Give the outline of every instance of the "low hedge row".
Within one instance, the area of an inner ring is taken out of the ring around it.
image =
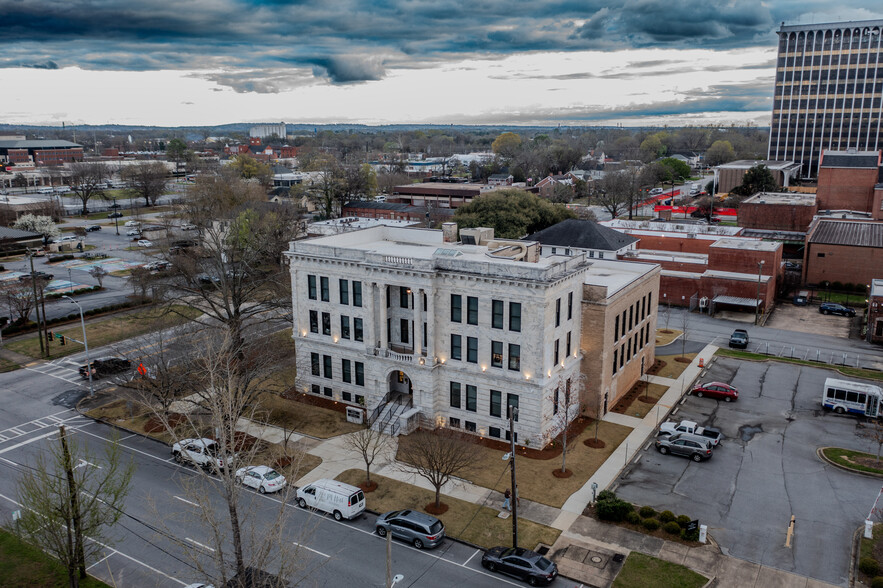
[[[86,310],[83,314],[86,317],[122,310],[133,308],[144,305],[146,300],[137,299],[121,303],[114,304],[98,308]],[[30,320],[26,322],[10,324],[3,329],[3,336],[10,336],[30,332],[36,330],[37,326],[35,322]],[[80,316],[78,311],[62,317],[59,317],[45,321],[48,326],[79,320]]]
[[[648,531],[652,532],[662,528],[666,533],[690,541],[698,541],[698,530],[688,532],[687,527],[691,521],[690,517],[686,515],[676,516],[673,512],[667,510],[657,513],[652,507],[646,506],[642,507],[636,511],[634,506],[629,502],[619,498],[613,491],[605,490],[599,493],[595,505],[595,511],[599,519],[612,522],[625,522],[635,525],[639,525]]]

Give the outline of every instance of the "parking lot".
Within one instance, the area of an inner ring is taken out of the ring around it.
[[[821,410],[820,403],[823,381],[837,373],[828,370],[773,362],[753,362],[718,357],[701,381],[723,381],[739,388],[740,400],[731,403],[689,396],[673,420],[687,419],[722,429],[725,439],[708,462],[695,463],[686,458],[658,454],[651,445],[617,480],[617,494],[631,502],[698,518],[726,554],[840,585],[847,584],[852,535],[869,513],[883,480],[845,472],[818,460],[815,449],[825,446],[836,446],[876,453],[876,443],[861,435],[869,430],[855,417],[834,415]],[[790,516],[796,516],[795,536],[791,548],[784,547]]]

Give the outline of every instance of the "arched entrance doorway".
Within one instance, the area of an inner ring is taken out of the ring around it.
[[[411,379],[403,371],[397,370],[393,370],[388,377],[388,396],[390,401],[402,404],[410,404],[413,396],[413,387]]]

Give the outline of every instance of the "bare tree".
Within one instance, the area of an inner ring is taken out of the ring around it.
[[[82,214],[84,215],[88,214],[88,201],[94,197],[103,197],[105,182],[109,175],[109,169],[102,163],[73,163],[71,166],[71,188],[75,194],[81,201],[83,205]]]
[[[103,287],[103,279],[110,273],[101,266],[95,266],[88,271],[89,274],[98,281],[99,287]]]
[[[400,440],[397,464],[405,471],[414,473],[427,480],[435,488],[435,507],[440,509],[441,503],[440,498],[441,488],[454,477],[462,473],[470,467],[474,460],[475,453],[474,446],[466,442],[450,429],[438,429],[434,431],[421,430]]]
[[[103,459],[89,451],[85,445],[81,446],[75,435],[69,435],[62,425],[58,441],[50,442],[47,452],[38,452],[33,468],[26,469],[18,483],[19,500],[23,506],[19,527],[28,540],[58,559],[67,570],[70,588],[78,588],[80,580],[86,578],[86,562],[93,559],[113,541],[112,526],[119,520],[134,470],[134,462],[125,463],[117,441],[107,442]]]
[[[35,304],[34,293],[30,281],[10,280],[0,284],[0,291],[11,315],[15,314],[18,315],[17,322],[26,322]]]
[[[369,426],[348,435],[343,439],[346,447],[351,450],[358,453],[364,461],[366,466],[366,484],[371,487],[370,473],[370,469],[376,458],[381,456],[387,452],[391,446],[391,438],[379,431]]]
[[[145,206],[152,206],[164,192],[168,175],[168,171],[163,163],[156,161],[141,161],[124,169],[120,175],[131,184],[130,192],[144,199]]]

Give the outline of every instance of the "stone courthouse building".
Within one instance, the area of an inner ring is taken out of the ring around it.
[[[338,235],[292,242],[286,255],[290,261],[294,323],[300,390],[364,409],[369,421],[393,434],[410,432],[419,425],[448,427],[500,440],[509,438],[508,407],[518,407],[514,433],[518,444],[541,448],[562,431],[566,415],[595,414],[614,404],[640,377],[640,364],[653,365],[659,268],[651,264],[588,260],[584,255],[542,257],[536,242],[495,239],[492,229],[464,229],[458,232],[455,223],[445,223],[442,230],[380,226]],[[618,266],[634,266],[624,273]]]

